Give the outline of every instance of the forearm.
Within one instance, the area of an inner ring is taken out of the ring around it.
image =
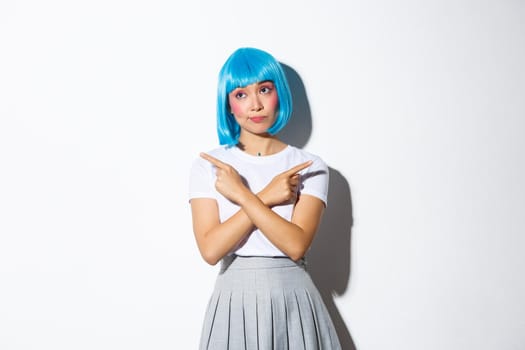
[[[241,198],[239,204],[248,219],[255,226],[279,249],[293,260],[297,260],[303,257],[311,242],[310,235],[306,234],[301,227],[283,218],[268,207],[263,201],[265,199],[259,197],[248,191],[246,191]]]
[[[220,223],[218,215],[209,216],[203,205],[199,205],[200,209],[195,210],[194,217],[194,228],[201,253],[206,261],[213,264],[232,250],[256,227],[279,249],[291,258],[297,260],[303,256],[310,245],[318,226],[321,214],[324,207],[320,199],[301,201],[297,196],[297,189],[300,177],[299,172],[312,164],[312,160],[301,163],[275,176],[269,184],[257,195],[250,191],[235,168],[203,152],[201,156],[215,166],[215,189],[226,198],[239,205],[241,210],[224,223]],[[275,205],[280,205],[291,201],[295,203],[292,219],[288,221],[269,208]],[[218,212],[215,201],[215,208],[211,208],[211,202],[207,201],[208,209]]]
[[[252,222],[243,210],[239,210],[238,212],[225,221],[215,226],[204,234],[199,243],[199,248],[203,257],[209,264],[214,265],[218,262],[225,256],[234,250],[239,244],[243,240],[252,232],[254,227]]]
[[[204,260],[213,266],[226,255],[235,250],[247,237],[254,230],[254,226],[251,220],[241,208],[232,216],[223,222],[220,222],[218,208],[216,202],[211,200],[201,200],[197,199],[192,201],[192,213],[194,229],[199,249]],[[263,197],[265,195],[258,194],[256,195]]]

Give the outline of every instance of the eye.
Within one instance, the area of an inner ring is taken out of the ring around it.
[[[268,93],[272,92],[273,88],[274,87],[268,86],[262,86],[260,89],[260,93],[264,94],[268,94]]]
[[[241,99],[245,97],[246,97],[246,93],[242,91],[237,91],[239,92],[235,92],[234,97],[237,99]]]

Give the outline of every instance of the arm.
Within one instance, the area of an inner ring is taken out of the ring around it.
[[[194,198],[190,200],[191,207],[193,230],[196,240],[198,248],[204,260],[209,264],[214,265],[226,255],[232,251],[244,241],[254,229],[253,223],[240,208],[233,216],[221,223],[217,201],[211,198],[204,197],[202,198]],[[224,177],[231,180],[226,186],[233,188],[245,188],[235,169],[224,163],[208,155],[203,155],[203,158],[215,164],[217,180],[216,187],[223,188]],[[272,197],[270,191],[265,191],[265,201],[276,200],[280,199]],[[282,192],[287,189],[281,187]]]
[[[219,211],[216,200],[209,198],[195,198],[190,201],[191,206],[193,230],[201,256],[209,264],[214,265],[232,250],[253,231],[254,227],[253,223],[242,208],[238,212],[222,223],[220,222]],[[298,177],[292,181],[293,190],[290,189],[290,185],[284,181],[274,181],[258,194],[264,206],[279,204],[283,195],[287,198],[294,192],[298,182]],[[223,170],[220,172],[224,175],[226,164],[222,163]],[[230,176],[235,175],[235,171],[232,167]],[[237,183],[235,186],[246,187]],[[220,175],[220,180],[224,177]]]
[[[304,256],[312,241],[320,221],[324,206],[322,201],[312,196],[304,195],[296,202],[296,188],[299,182],[299,171],[311,165],[311,161],[303,163],[291,169],[276,176],[268,186],[257,195],[253,194],[242,182],[240,177],[234,168],[206,154],[202,154],[202,157],[212,163],[217,169],[216,189],[223,195],[241,206],[241,210],[231,218],[222,224],[219,223],[218,214],[214,214],[215,219],[204,221],[194,217],[194,228],[201,253],[207,262],[213,263],[226,254],[252,230],[254,225],[262,231],[270,241],[292,259],[297,260]],[[291,222],[283,218],[268,207],[292,201],[296,203]],[[228,232],[221,229],[228,226]],[[219,212],[215,203],[215,213]],[[195,226],[195,218],[199,222]],[[212,209],[210,203],[207,209]],[[205,253],[213,250],[212,254]],[[221,243],[217,244],[218,239]],[[233,233],[232,229],[237,233]]]
[[[219,217],[219,212],[216,200],[209,198],[197,198],[191,200],[192,219],[193,223],[193,229],[199,250],[204,260],[209,264],[214,265],[237,246],[253,229],[253,225],[251,221],[241,209],[226,221],[221,223]]]
[[[291,222],[283,218],[274,212],[269,208],[256,196],[250,193],[245,193],[239,201],[241,207],[253,224],[260,229],[271,242],[293,260],[297,260],[303,257],[310,246],[317,230],[324,210],[324,203],[319,199],[315,197],[307,195],[301,195],[295,205]]]

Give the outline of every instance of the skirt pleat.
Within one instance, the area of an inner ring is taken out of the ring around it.
[[[288,338],[288,348],[291,348],[299,350],[305,350],[304,338],[305,334],[304,334],[302,325],[301,316],[299,308],[298,301],[293,290],[287,293],[285,297],[286,307],[287,305],[286,311],[288,320],[287,324]]]
[[[245,324],[243,304],[243,293],[231,293],[230,308],[229,345],[230,348],[239,349],[246,349],[245,340]]]
[[[245,340],[244,338],[245,347],[238,348],[243,350],[248,349],[258,349],[257,318],[257,310],[256,295],[255,291],[240,291],[243,295],[243,303],[241,306],[245,315],[244,322],[245,334],[244,332]],[[213,349],[212,347],[209,349]]]
[[[288,337],[287,326],[286,311],[284,295],[282,291],[271,291],[272,297],[272,328],[274,329],[273,342],[275,349],[287,349],[288,345]]]
[[[288,258],[242,257],[233,256],[223,259],[220,272],[206,310],[199,349],[204,350],[337,350],[341,349],[333,324],[319,293],[305,269],[304,262],[295,262]]]

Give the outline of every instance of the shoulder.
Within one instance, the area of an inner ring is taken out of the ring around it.
[[[325,161],[319,156],[315,154],[293,146],[289,146],[290,150],[290,157],[298,162],[302,162],[310,160],[313,161],[312,165],[308,168],[312,169],[328,171],[328,167]]]
[[[232,147],[220,146],[203,152],[219,160],[228,164],[235,164],[235,158],[237,158],[233,156],[233,151]],[[202,173],[214,173],[214,168],[212,164],[208,161],[203,158],[198,154],[193,160],[191,166],[191,173],[201,172]]]
[[[232,147],[222,146],[220,146],[206,151],[203,153],[206,153],[216,158],[220,159],[226,157],[229,153],[230,155]],[[196,157],[201,159],[203,159],[200,157]]]
[[[227,155],[229,152],[227,147],[221,146],[222,147],[217,147],[203,152],[216,158],[220,160],[224,160],[224,158],[228,156]],[[207,160],[203,159],[200,155],[197,155],[193,160],[192,164],[194,165],[192,166],[206,164],[210,164]]]
[[[316,197],[322,201],[326,207],[327,204],[329,180],[329,168],[323,159],[319,156],[313,153],[293,147],[291,151],[297,159],[293,161],[298,163],[311,160],[312,164],[308,167],[300,172],[301,180],[300,193],[310,195]]]

